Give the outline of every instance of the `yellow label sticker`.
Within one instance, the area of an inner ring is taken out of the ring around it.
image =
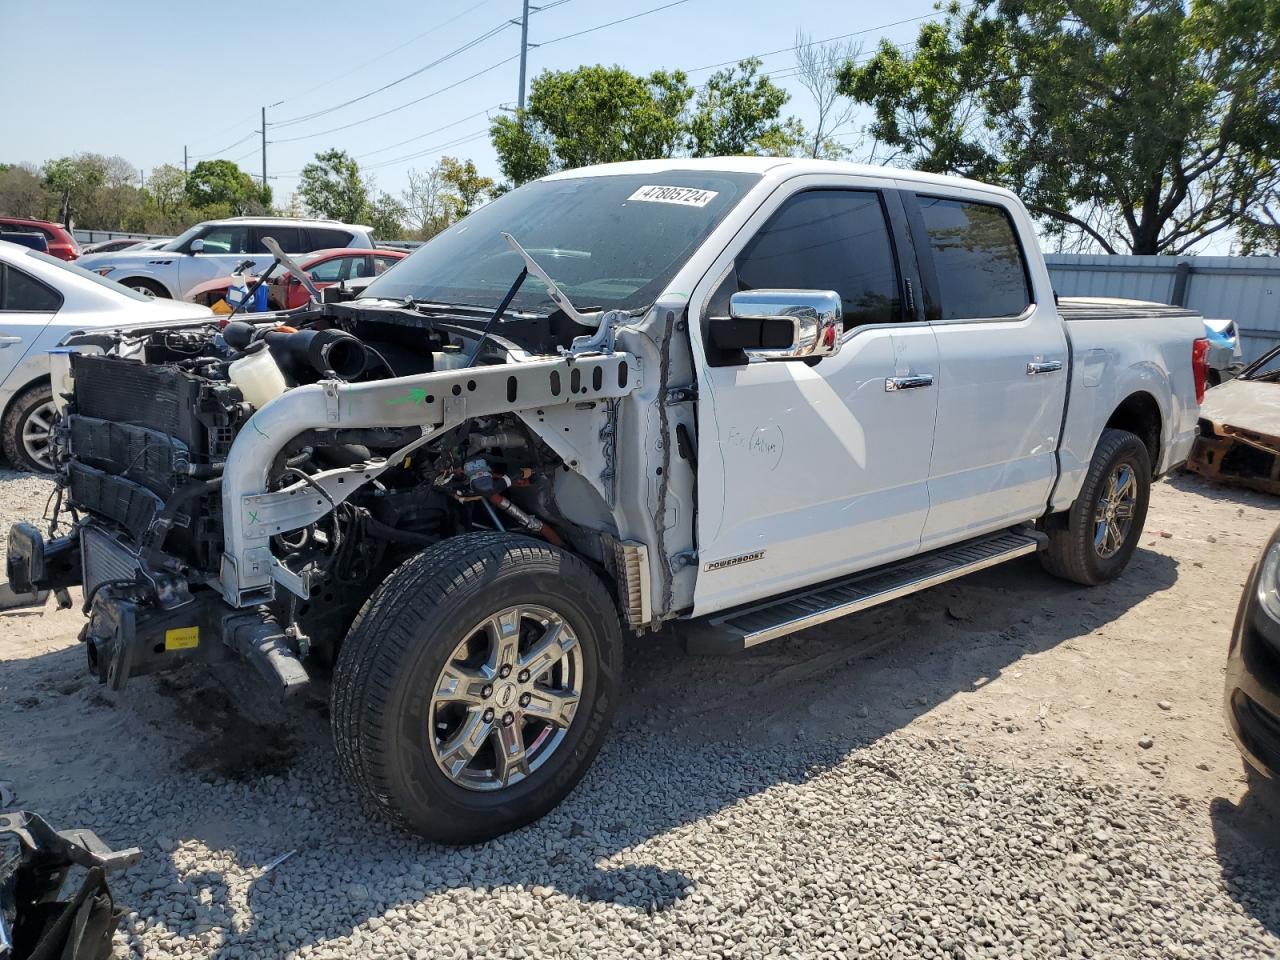
[[[198,626],[167,629],[165,635],[165,651],[192,649],[198,647],[199,641],[199,630]]]

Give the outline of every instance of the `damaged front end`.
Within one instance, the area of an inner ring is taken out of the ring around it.
[[[548,317],[508,325],[502,338],[490,335],[485,316],[328,304],[251,325],[202,323],[100,336],[54,358],[54,383],[63,418],[54,431],[53,452],[59,487],[48,530],[21,523],[11,530],[7,560],[11,606],[81,585],[87,622],[82,632],[91,671],[115,690],[132,678],[184,662],[244,658],[286,697],[307,688],[307,658],[329,665],[359,607],[399,562],[441,539],[478,529],[515,529],[565,545],[608,568],[615,565],[621,539],[605,505],[608,476],[582,476],[574,450],[599,450],[616,403],[640,384],[639,362],[606,342],[583,345]],[[281,390],[263,398],[259,383],[237,382],[233,365],[253,357],[278,369]],[[565,409],[575,416],[555,421],[554,448],[536,427]],[[601,506],[583,511],[580,501],[590,496]],[[562,510],[565,489],[579,503]]]

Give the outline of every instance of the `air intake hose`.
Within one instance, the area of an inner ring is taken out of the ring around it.
[[[364,372],[369,356],[363,344],[353,335],[337,329],[292,331],[292,333],[269,332],[263,337],[277,362],[296,379],[301,381],[314,380],[317,374],[322,375],[330,371],[346,381]]]

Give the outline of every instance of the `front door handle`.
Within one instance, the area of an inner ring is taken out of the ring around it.
[[[903,390],[923,388],[932,386],[934,379],[933,374],[920,374],[896,377],[889,377],[885,379],[885,392],[893,392]]]
[[[1027,363],[1026,370],[1026,375],[1031,376],[1060,371],[1063,366],[1062,362],[1057,360],[1050,361],[1031,361]]]
[[[21,343],[23,338],[19,336],[0,336],[0,349],[6,348],[11,345]]]

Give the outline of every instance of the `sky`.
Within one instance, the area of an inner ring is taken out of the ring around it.
[[[0,0],[0,34],[6,37],[0,69],[0,162],[43,161],[81,151],[121,155],[145,172],[163,163],[182,164],[185,145],[192,165],[199,159],[231,158],[256,177],[261,175],[260,107],[267,106],[267,172],[278,206],[286,204],[303,166],[319,151],[339,147],[355,156],[380,189],[399,195],[411,169],[429,169],[443,154],[474,159],[483,174],[501,176],[486,134],[488,116],[515,103],[518,92],[520,33],[521,0],[320,0],[242,5],[186,0]],[[932,0],[793,0],[765,3],[736,0],[680,0],[670,7],[575,37],[566,36],[664,5],[673,0],[539,0],[545,9],[530,16],[528,75],[597,63],[621,66],[635,73],[683,67],[695,85],[706,81],[712,65],[766,52],[763,68],[793,95],[784,111],[810,122],[813,104],[789,74],[795,55],[790,48],[799,29],[816,40],[854,32],[868,54],[883,37],[903,44],[913,41],[923,17],[937,16]],[[433,61],[479,38],[473,47],[433,67]],[[852,145],[865,115],[843,131]]]

